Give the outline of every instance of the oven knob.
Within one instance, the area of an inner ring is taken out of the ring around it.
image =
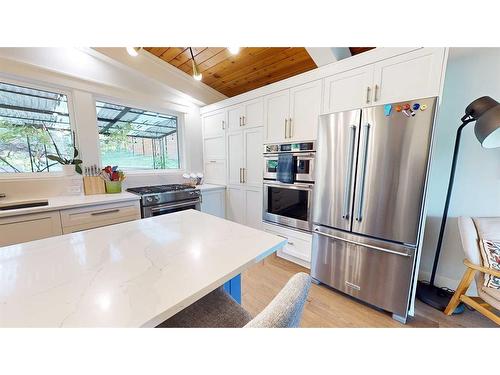
[[[155,202],[159,202],[160,200],[159,196],[154,196],[154,200]]]
[[[153,198],[151,197],[147,197],[146,200],[148,202],[152,202],[153,200]]]

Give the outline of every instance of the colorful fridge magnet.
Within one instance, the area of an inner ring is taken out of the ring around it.
[[[390,104],[386,104],[384,107],[384,112],[385,116],[390,116],[392,109],[392,105]]]
[[[420,104],[418,103],[414,103],[412,109],[415,111],[419,109],[420,108]]]
[[[397,112],[401,112],[402,110],[402,106],[401,105],[397,105],[396,108],[396,110]]]
[[[427,109],[427,105],[425,104],[424,104],[420,106],[420,110],[423,111]]]

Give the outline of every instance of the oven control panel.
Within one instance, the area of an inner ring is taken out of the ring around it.
[[[264,145],[264,153],[271,153],[294,152],[300,152],[315,151],[315,142],[301,142],[299,143],[288,143],[272,144],[268,144]]]

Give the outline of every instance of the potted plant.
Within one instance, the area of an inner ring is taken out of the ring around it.
[[[77,158],[79,152],[75,145],[75,136],[74,131],[72,135],[73,139],[73,158],[69,159],[64,157],[60,152],[55,142],[47,128],[47,132],[51,140],[56,151],[57,155],[47,155],[47,159],[60,163],[62,166],[63,172],[65,176],[73,175],[75,171],[80,174],[82,174],[81,163],[82,165],[82,160]]]

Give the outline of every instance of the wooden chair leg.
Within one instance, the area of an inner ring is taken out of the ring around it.
[[[468,267],[463,276],[461,281],[449,303],[444,312],[447,315],[451,315],[459,304],[461,295],[465,294],[471,283],[474,277],[475,272],[476,271]]]

